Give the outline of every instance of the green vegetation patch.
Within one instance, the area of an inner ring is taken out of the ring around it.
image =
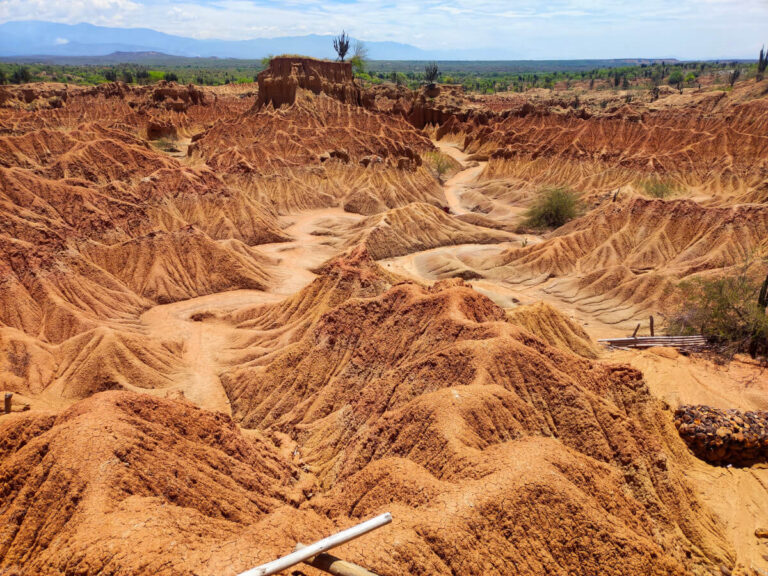
[[[558,228],[579,215],[583,209],[579,195],[571,189],[566,187],[543,188],[536,201],[527,211],[524,225],[535,229],[549,229]]]

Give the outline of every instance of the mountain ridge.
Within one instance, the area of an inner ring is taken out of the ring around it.
[[[23,56],[103,56],[118,52],[158,52],[174,56],[234,58],[260,58],[273,54],[296,52],[319,58],[333,57],[333,49],[330,36],[314,35],[261,38],[246,40],[197,39],[167,34],[146,28],[112,28],[83,23],[72,25],[33,20],[0,23],[0,56],[6,57]],[[372,59],[424,59],[430,57],[431,53],[407,44],[371,41],[365,43]]]

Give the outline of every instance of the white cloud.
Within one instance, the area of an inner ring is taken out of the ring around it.
[[[0,0],[0,21],[17,20],[43,20],[70,23],[89,22],[96,24],[119,24],[130,19],[131,15],[140,11],[144,7],[132,0]]]

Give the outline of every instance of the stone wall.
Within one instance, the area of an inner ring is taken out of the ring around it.
[[[768,412],[764,411],[744,412],[732,409],[726,410],[717,409],[706,406],[682,406],[675,411],[675,425],[681,437],[699,458],[715,464],[731,464],[739,466],[747,466],[760,462],[768,462]]]

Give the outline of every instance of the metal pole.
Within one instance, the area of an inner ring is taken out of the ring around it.
[[[314,543],[302,549],[285,556],[242,573],[237,576],[269,576],[303,562],[321,553],[350,541],[392,522],[392,517],[390,513],[386,513]]]
[[[327,553],[322,553],[305,561],[304,563],[317,569],[335,576],[377,576],[377,575],[360,566],[350,562],[345,561]],[[300,543],[296,545],[295,550],[299,550],[307,547]]]

